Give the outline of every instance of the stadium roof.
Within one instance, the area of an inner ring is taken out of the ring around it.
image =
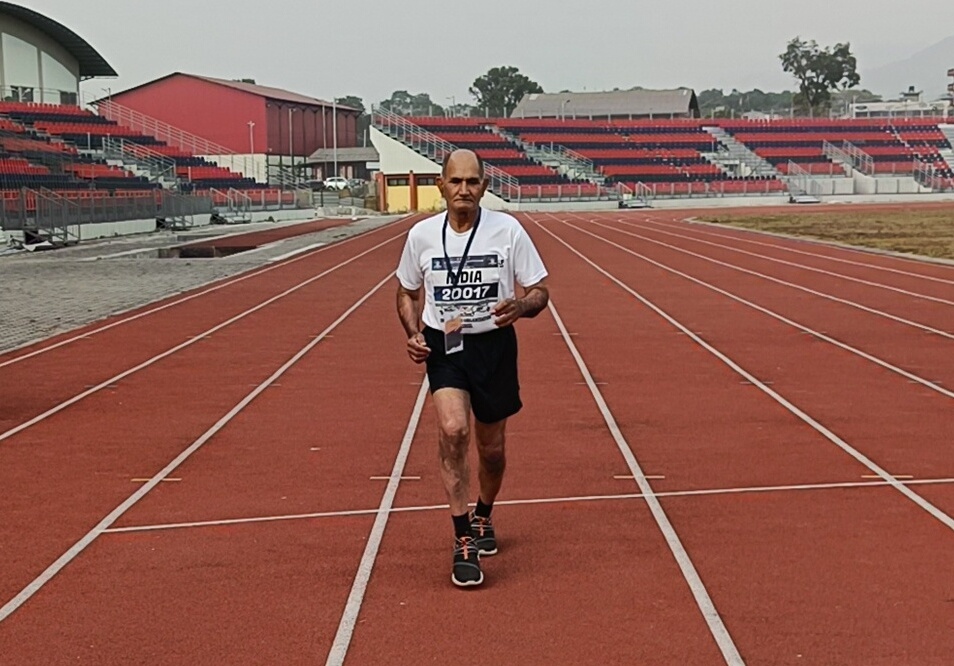
[[[623,118],[654,117],[691,117],[699,115],[698,101],[693,90],[682,88],[673,90],[651,90],[639,89],[624,91],[569,93],[542,93],[525,95],[511,114],[511,118],[597,118],[604,117]]]
[[[280,102],[305,105],[330,107],[334,104],[329,101],[319,99],[278,88],[243,82],[198,75],[181,72],[174,72],[167,75],[114,94],[114,98],[133,90],[162,81],[175,76],[181,76],[199,80],[227,87],[268,99]],[[352,111],[357,113],[358,109],[338,104],[337,108],[344,111]]]
[[[315,151],[304,164],[309,165],[313,165],[331,162],[337,157],[337,161],[346,163],[355,162],[377,162],[379,159],[379,154],[376,148],[372,146],[365,147],[339,147],[336,152],[331,148],[322,148]]]
[[[85,40],[64,25],[44,15],[22,6],[7,2],[0,2],[0,14],[5,14],[18,19],[32,26],[60,44],[78,61],[80,78],[105,77],[117,77],[117,73],[97,51]]]

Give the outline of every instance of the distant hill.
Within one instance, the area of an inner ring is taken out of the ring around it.
[[[948,69],[954,68],[954,35],[953,35],[916,53],[908,58],[868,70],[861,69],[861,86],[881,95],[886,99],[896,99],[902,91],[906,91],[910,85],[925,92],[925,99],[930,100],[946,95],[947,84],[952,81],[945,75]]]

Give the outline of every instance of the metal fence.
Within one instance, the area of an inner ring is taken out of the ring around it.
[[[212,203],[210,197],[180,194],[161,190],[150,190],[127,196],[110,196],[105,192],[94,190],[59,193],[48,190],[36,190],[24,188],[16,192],[5,191],[0,209],[0,228],[6,231],[31,232],[63,243],[76,242],[82,238],[82,226],[90,224],[150,219],[183,220],[188,217],[211,213]]]

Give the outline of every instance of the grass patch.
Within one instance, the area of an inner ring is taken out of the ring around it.
[[[875,211],[840,211],[805,213],[708,215],[699,217],[706,221],[735,227],[772,232],[866,247],[914,254],[937,258],[954,259],[954,205],[950,209]]]

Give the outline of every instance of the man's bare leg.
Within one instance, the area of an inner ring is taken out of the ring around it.
[[[470,517],[468,512],[469,480],[468,448],[470,435],[470,396],[466,391],[453,388],[443,388],[435,391],[432,397],[437,411],[439,435],[439,452],[442,479],[450,506],[456,539],[451,579],[454,584],[461,587],[480,585],[483,581],[483,574],[480,570],[478,548],[471,532]]]
[[[492,505],[501,487],[506,466],[505,444],[507,419],[490,424],[486,424],[475,420],[475,436],[479,461],[479,498],[484,504]]]
[[[506,419],[487,425],[475,420],[475,431],[479,463],[479,493],[472,523],[472,529],[480,555],[495,555],[498,548],[494,529],[490,516],[493,504],[501,487],[506,466],[505,439]]]
[[[469,475],[468,450],[470,434],[470,402],[469,393],[460,389],[452,388],[443,388],[434,392],[432,397],[436,408],[439,434],[439,453],[441,468],[441,476],[453,516],[467,513],[469,496]]]

